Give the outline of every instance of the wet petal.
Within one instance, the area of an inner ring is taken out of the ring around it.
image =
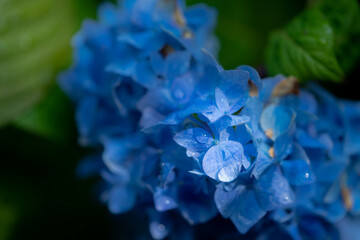
[[[243,152],[243,148],[241,144],[237,142],[231,141],[223,141],[209,149],[206,153],[204,157],[202,165],[205,173],[210,177],[216,180],[226,182],[230,182],[234,180],[238,176],[241,171],[242,166],[246,165],[247,167],[250,165]]]
[[[314,183],[315,181],[315,176],[311,169],[309,165],[305,160],[300,159],[296,159],[294,160],[285,160],[281,162],[281,166],[284,176],[289,182],[290,184],[298,186]]]
[[[181,146],[192,152],[201,152],[205,151],[210,148],[213,143],[214,140],[210,133],[205,130],[201,128],[191,128],[176,134],[174,137],[174,141]]]

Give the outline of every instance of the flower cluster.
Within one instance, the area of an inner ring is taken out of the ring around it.
[[[102,5],[99,12],[99,22],[86,21],[81,30],[74,38],[74,66],[61,75],[59,82],[63,89],[76,104],[76,119],[82,145],[96,148],[102,153],[94,159],[103,164],[85,164],[81,167],[98,171],[106,183],[101,197],[112,213],[123,213],[136,208],[148,213],[151,236],[156,239],[189,239],[196,234],[194,224],[215,222],[220,226],[231,221],[236,228],[236,234],[246,234],[256,239],[278,238],[283,239],[335,239],[347,233],[350,225],[343,221],[353,222],[360,209],[360,104],[338,100],[317,85],[311,85],[305,89],[299,88],[296,78],[279,75],[273,78],[261,79],[256,70],[248,66],[241,66],[234,70],[224,70],[212,56],[217,53],[217,41],[213,34],[216,12],[203,4],[186,8],[182,1],[170,0],[124,0],[119,8],[109,4]],[[215,228],[211,237],[223,239],[225,233]]]

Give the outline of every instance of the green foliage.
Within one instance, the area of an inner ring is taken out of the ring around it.
[[[244,64],[251,65],[256,67],[264,63],[265,54],[264,54],[269,33],[275,29],[283,27],[290,19],[304,8],[305,1],[301,0],[294,0],[290,1],[286,0],[259,0],[255,1],[251,0],[243,0],[239,1],[227,0],[187,0],[187,4],[205,3],[216,8],[218,12],[218,23],[216,33],[220,41],[221,46],[219,54],[220,63],[227,69],[231,69]]]
[[[81,21],[86,17],[95,17],[97,3],[101,0],[36,0],[32,1],[8,0],[0,0],[0,127],[12,121],[19,127],[48,138],[63,140],[70,136],[69,132],[72,130],[69,119],[72,113],[67,98],[57,89],[53,90],[57,72],[69,64],[71,55],[70,40],[75,31],[79,28]]]
[[[294,75],[303,80],[314,79],[329,81],[340,81],[344,76],[344,72],[347,73],[354,67],[360,55],[360,12],[358,4],[356,0],[325,0],[321,1],[313,1],[308,10],[299,15],[288,24],[285,29],[273,33],[268,46],[267,57],[267,67],[271,75],[279,73],[290,75]]]
[[[354,68],[357,61],[360,56],[360,12],[359,3],[355,0],[324,0],[319,2],[317,6],[321,11],[330,24],[334,32],[334,36],[335,52],[338,59],[340,65],[345,72],[349,72],[350,70]]]
[[[323,16],[320,11],[313,9],[314,10],[304,12],[303,14],[296,18],[288,25],[284,31],[280,31],[273,34],[270,41],[270,47],[267,61],[267,65],[271,75],[279,73],[287,75],[294,75],[302,79],[310,79],[312,78],[337,81],[341,78],[343,74],[335,56],[333,41],[334,35],[331,27]]]
[[[70,50],[69,41],[76,27],[76,19],[74,11],[74,7],[70,0],[57,1],[55,0],[35,0],[31,1],[9,0],[0,0],[0,125],[5,124],[20,114],[22,114],[41,100],[53,82],[54,76],[59,68],[69,61]]]

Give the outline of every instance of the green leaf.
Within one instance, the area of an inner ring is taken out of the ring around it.
[[[69,41],[76,28],[78,22],[75,16],[75,9],[71,0],[39,0],[27,1],[15,0],[11,1],[7,0],[0,0],[0,126],[10,122],[14,118],[26,112],[41,100],[45,95],[50,86],[53,84],[55,74],[59,68],[69,62],[70,50]]]
[[[271,74],[280,73],[295,75],[303,79],[311,79],[339,81],[343,78],[344,73],[348,73],[354,69],[360,58],[360,10],[358,0],[308,0],[309,9],[301,15],[296,17],[282,32],[274,32],[268,45],[267,58],[267,65],[268,69]],[[296,47],[285,39],[290,39],[309,54],[313,56],[314,52],[306,47],[307,43],[302,41],[304,35],[308,33],[308,28],[313,28],[320,27],[320,20],[323,24],[323,29],[330,28],[332,33],[325,34],[320,31],[318,33],[314,32],[314,42],[323,40],[330,41],[332,36],[332,43],[327,45],[328,47],[313,48],[319,58],[312,59],[323,65],[319,69],[319,64],[313,65],[314,61],[306,62],[310,59],[305,58],[301,55],[295,56],[299,51],[289,48]],[[323,51],[321,58],[319,52]],[[332,49],[328,48],[332,45]]]
[[[341,66],[345,72],[350,71],[355,65],[360,56],[360,11],[359,4],[357,0],[324,0],[318,2],[316,6],[323,13],[325,17],[329,22],[334,32],[335,36],[334,40],[335,46],[335,52]]]
[[[334,33],[329,23],[320,10],[314,8],[306,11],[290,22],[284,30],[273,33],[270,40],[267,57],[267,65],[270,75],[281,73],[287,75],[293,75],[302,80],[313,79],[338,81],[342,79],[343,73],[336,58],[334,48]]]
[[[46,138],[58,141],[64,141],[73,136],[75,130],[73,124],[73,113],[68,99],[55,84],[55,80],[57,72],[69,64],[71,55],[70,40],[75,31],[79,28],[82,20],[87,17],[95,17],[97,4],[102,0],[35,0],[31,1],[13,0],[0,0],[0,126],[12,122],[18,127]]]

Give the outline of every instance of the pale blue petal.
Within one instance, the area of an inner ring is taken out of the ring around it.
[[[264,109],[262,115],[261,113],[260,123],[262,128],[264,132],[271,132],[271,134],[268,134],[273,141],[279,136],[285,132],[290,126],[293,121],[293,115],[289,109],[283,106],[274,104],[270,104]]]
[[[216,88],[215,91],[215,97],[217,108],[224,113],[228,113],[228,112],[230,109],[229,103],[226,96],[224,94],[219,88]]]
[[[232,141],[224,141],[210,148],[206,153],[204,157],[202,165],[205,173],[210,177],[216,180],[224,182],[231,182],[240,174],[242,166],[248,167],[250,164],[244,155],[242,146],[240,143]]]
[[[181,146],[192,152],[202,152],[207,150],[212,146],[214,139],[209,132],[201,128],[191,128],[176,134],[174,137],[174,141]]]

